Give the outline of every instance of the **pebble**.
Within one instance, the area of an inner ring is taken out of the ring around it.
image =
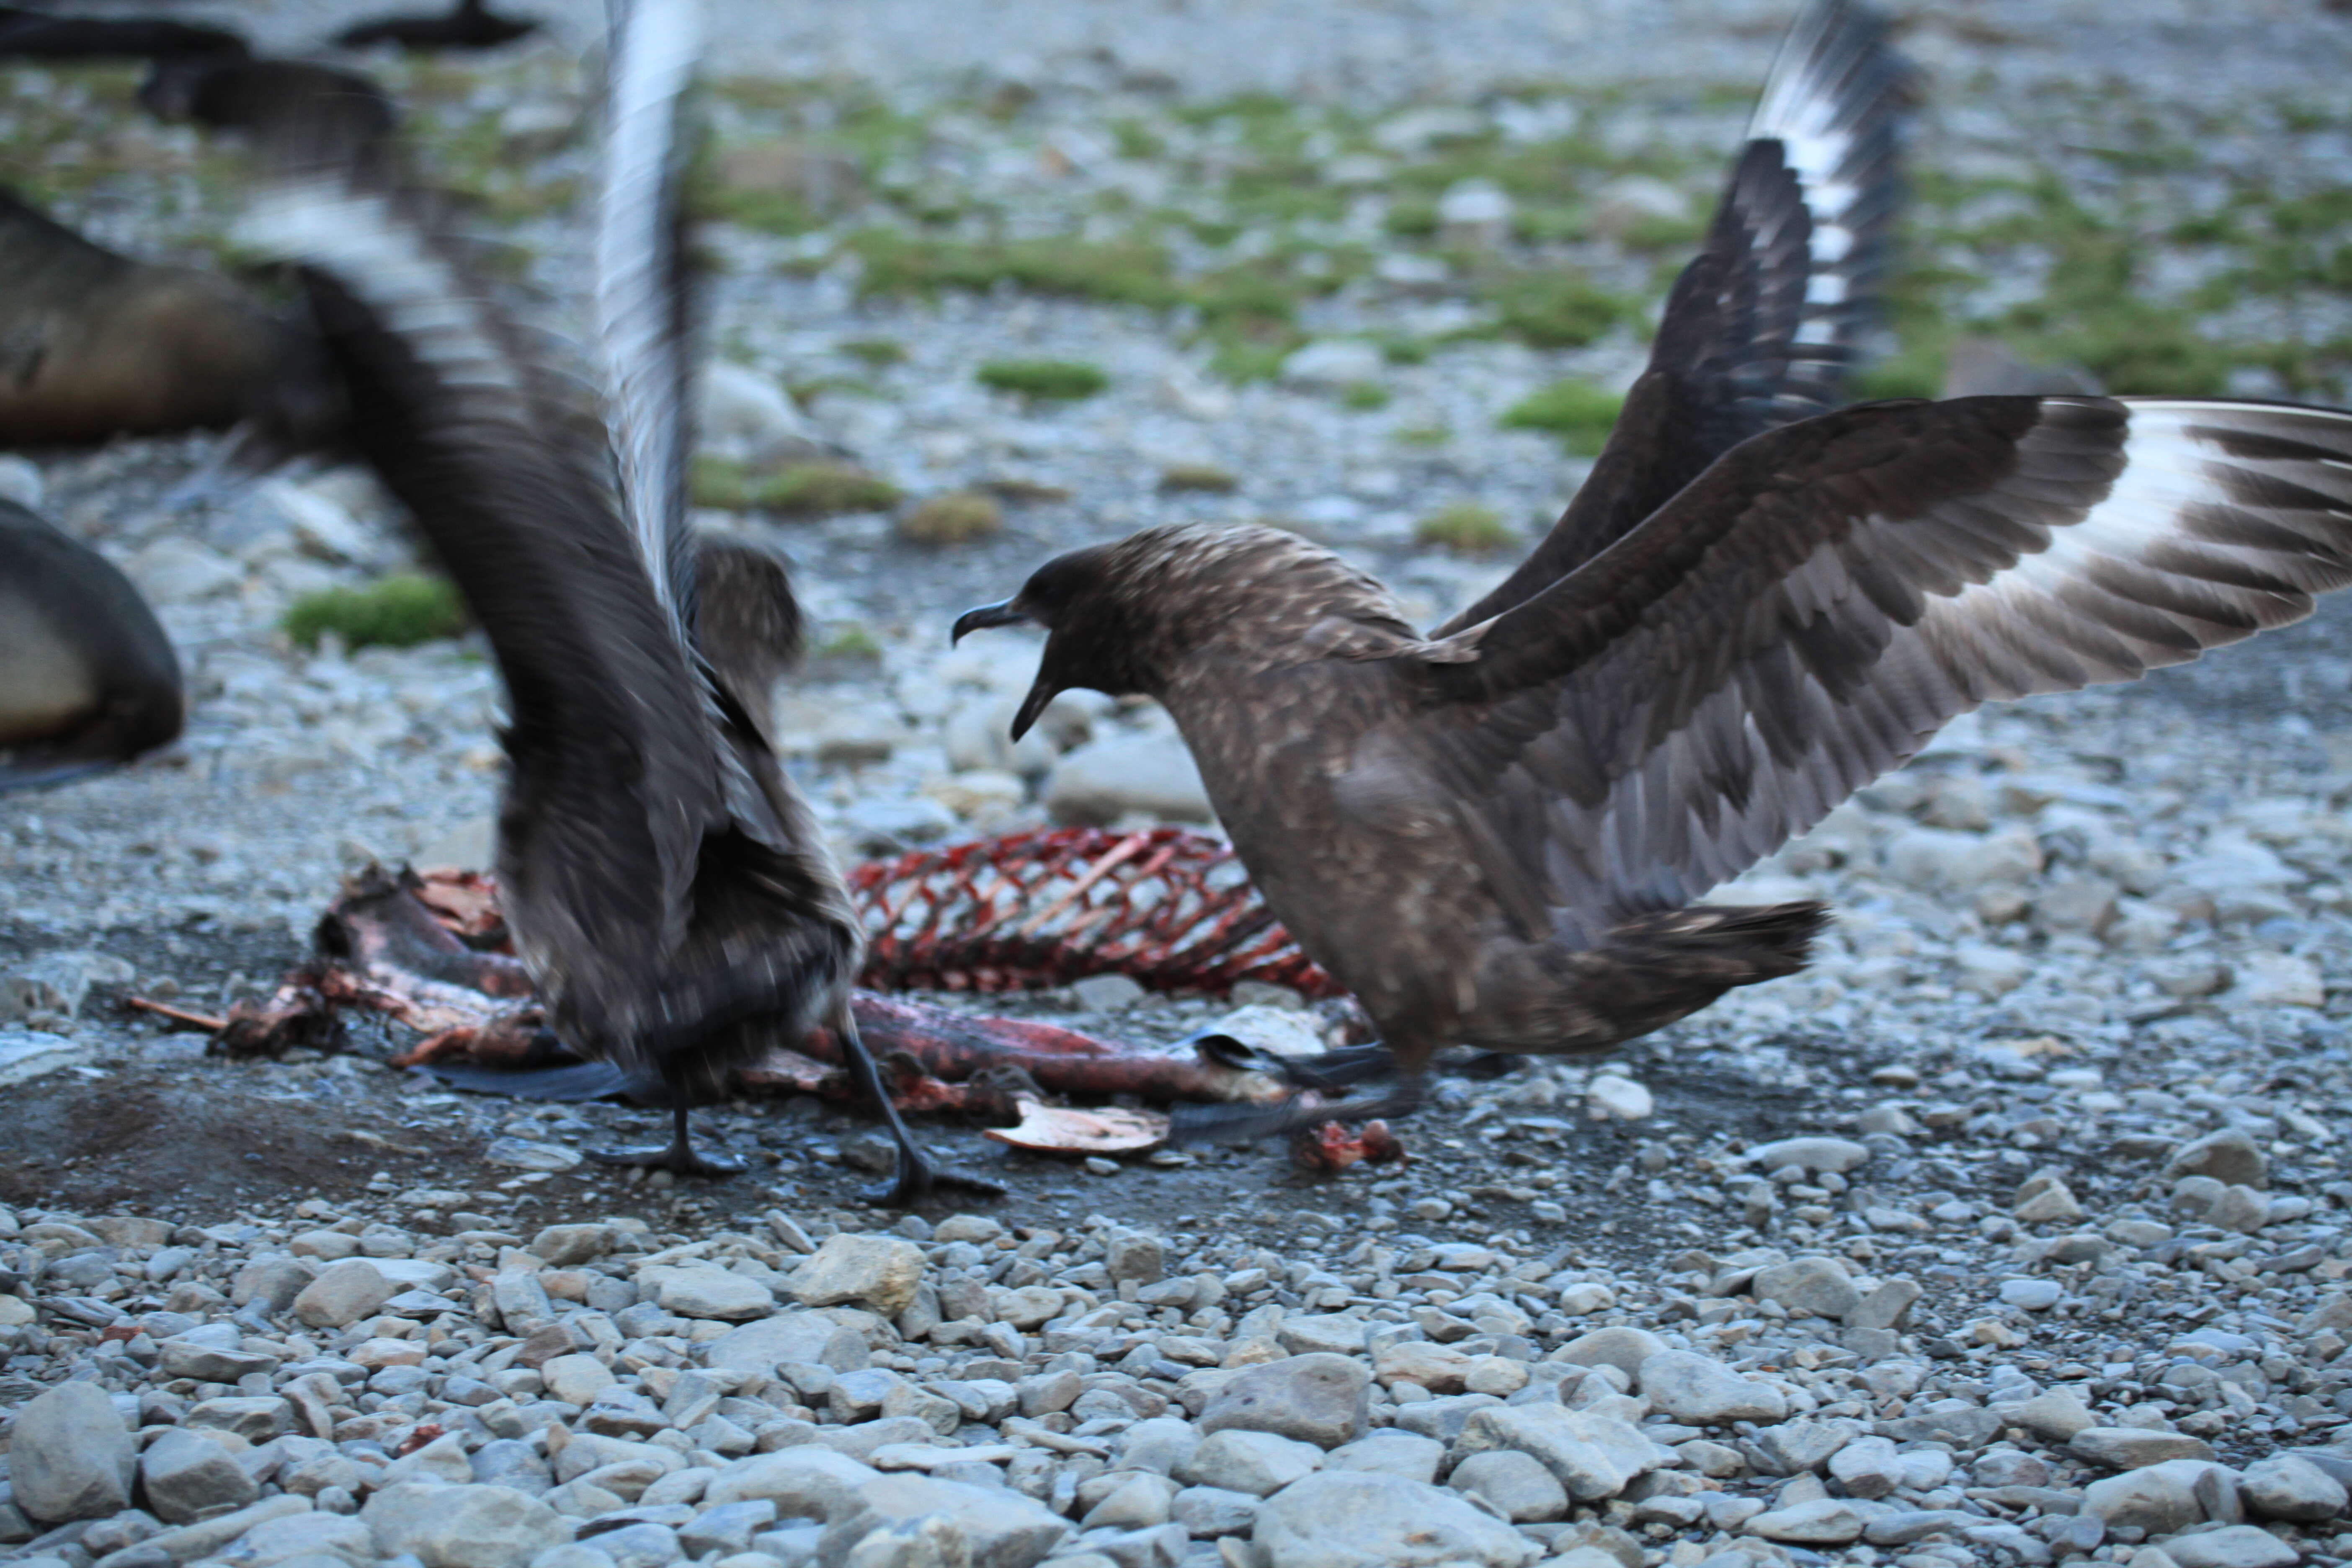
[[[793,1271],[787,1288],[795,1300],[811,1308],[858,1302],[886,1316],[895,1316],[911,1304],[922,1279],[924,1261],[920,1247],[902,1238],[857,1235],[845,1231],[829,1237]]]
[[[139,1450],[121,1414],[102,1389],[88,1382],[68,1382],[52,1387],[28,1401],[17,1413],[11,1431],[10,1479],[16,1505],[33,1520],[54,1524],[110,1514],[129,1506]]]
[[[1482,1568],[1526,1568],[1543,1553],[1536,1544],[1506,1523],[1452,1492],[1429,1485],[1361,1472],[1327,1472],[1307,1477],[1283,1489],[1262,1508],[1250,1538],[1263,1568],[1360,1568],[1372,1563],[1478,1564]]]
[[[1204,1437],[1185,1466],[1183,1479],[1190,1484],[1265,1497],[1316,1470],[1321,1463],[1321,1452],[1315,1445],[1257,1430],[1230,1427]]]
[[[2126,1427],[2093,1427],[2075,1432],[2067,1444],[2071,1452],[2089,1461],[2112,1469],[2131,1469],[2172,1460],[2191,1459],[2210,1460],[2214,1457],[2211,1447],[2200,1438],[2175,1432]]]
[[[1738,1421],[1775,1422],[1786,1415],[1787,1398],[1776,1388],[1739,1375],[1717,1362],[1694,1352],[1667,1350],[1642,1362],[1638,1386],[1654,1407],[1679,1420],[1701,1426]]]
[[[355,1258],[331,1264],[299,1289],[290,1304],[302,1322],[317,1328],[342,1328],[375,1313],[397,1293],[392,1282],[369,1260]]]
[[[1360,1362],[1339,1354],[1320,1352],[1291,1355],[1259,1366],[1244,1368],[1224,1382],[1202,1412],[1198,1425],[1202,1432],[1213,1434],[1231,1428],[1275,1434],[1330,1449],[1362,1436],[1368,1422],[1370,1374]]]
[[[1089,742],[1062,756],[1054,765],[1040,796],[1046,811],[1057,824],[1108,826],[1133,814],[1175,822],[1208,822],[1213,814],[1199,770],[1181,739],[1170,733],[1111,737]]]
[[[548,1504],[514,1489],[498,1486],[406,1484],[376,1490],[361,1510],[360,1519],[372,1531],[378,1553],[388,1558],[411,1553],[428,1568],[506,1568],[567,1542],[571,1526]]]

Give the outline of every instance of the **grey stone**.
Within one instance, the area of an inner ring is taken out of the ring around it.
[[[1631,1378],[1637,1377],[1643,1361],[1669,1348],[1661,1338],[1646,1331],[1627,1326],[1612,1326],[1586,1332],[1566,1342],[1551,1353],[1549,1360],[1587,1366],[1612,1365]]]
[[[110,1515],[129,1506],[139,1449],[123,1419],[104,1390],[92,1382],[76,1381],[58,1384],[26,1403],[16,1415],[8,1454],[15,1504],[34,1520],[52,1524]]]
[[[614,1234],[611,1226],[594,1224],[570,1224],[544,1226],[534,1236],[528,1249],[551,1268],[565,1268],[595,1259],[612,1249]]]
[[[600,1395],[615,1385],[618,1379],[597,1356],[583,1352],[554,1357],[541,1364],[540,1370],[546,1392],[555,1399],[585,1408]]]
[[[2064,1389],[2053,1389],[2035,1395],[2008,1413],[2009,1418],[2016,1425],[2045,1439],[2059,1443],[2069,1443],[2076,1435],[2095,1426],[2095,1419],[2078,1396]]]
[[[1806,1136],[1774,1141],[1750,1148],[1743,1157],[1749,1168],[1767,1173],[1794,1164],[1811,1172],[1829,1172],[1842,1174],[1858,1167],[1871,1158],[1871,1150],[1863,1143],[1833,1137]]]
[[[184,1430],[167,1431],[142,1449],[139,1464],[141,1484],[147,1509],[169,1524],[188,1523],[205,1511],[222,1506],[240,1508],[253,1501],[259,1493],[256,1484],[225,1445]]]
[[[863,1306],[886,1317],[895,1317],[910,1304],[921,1281],[924,1265],[923,1252],[916,1244],[902,1237],[841,1232],[825,1239],[814,1254],[796,1267],[786,1288],[803,1306],[819,1307],[847,1303]]]
[[[1471,1454],[1455,1466],[1445,1485],[1454,1490],[1483,1498],[1514,1523],[1549,1521],[1562,1518],[1568,1510],[1569,1498],[1566,1489],[1549,1468],[1527,1453],[1510,1449],[1493,1449]]]
[[[2000,1430],[2003,1420],[1999,1413],[1956,1400],[1932,1402],[1923,1409],[1915,1404],[1904,1416],[1877,1423],[1877,1433],[1899,1443],[1935,1442],[1947,1443],[1962,1451],[1971,1451],[1990,1442]]]
[[[737,1321],[770,1316],[776,1307],[772,1290],[755,1279],[716,1267],[700,1266],[646,1270],[654,1279],[656,1290],[656,1301],[664,1310],[687,1318]]]
[[[1743,1420],[1777,1423],[1788,1413],[1786,1396],[1776,1387],[1754,1382],[1709,1358],[1692,1352],[1665,1351],[1642,1363],[1638,1387],[1654,1407],[1682,1422],[1704,1426]]]
[[[1819,1498],[1759,1513],[1748,1520],[1743,1529],[1748,1533],[1780,1542],[1807,1545],[1841,1545],[1852,1543],[1862,1538],[1864,1518],[1851,1503],[1839,1499]]]
[[[2201,1460],[2181,1459],[2155,1464],[2095,1481],[2084,1489],[2083,1510],[2104,1520],[2111,1527],[2137,1527],[2153,1535],[2170,1534],[2201,1521],[2209,1512],[2200,1487],[2214,1487],[2213,1477],[2231,1478],[2225,1468]]]
[[[832,1521],[855,1510],[860,1489],[880,1479],[879,1471],[827,1447],[809,1446],[738,1459],[720,1471],[708,1488],[702,1501],[710,1508],[748,1500],[773,1502],[779,1517],[814,1517]]]
[[[1445,1445],[1431,1438],[1400,1431],[1377,1431],[1327,1454],[1323,1468],[1336,1470],[1356,1470],[1396,1476],[1424,1483],[1433,1483],[1445,1458]]]
[[[676,1531],[663,1524],[640,1521],[594,1536],[595,1547],[610,1558],[618,1568],[664,1568],[681,1558],[683,1551]]]
[[[677,1531],[680,1544],[687,1553],[698,1559],[712,1551],[726,1554],[750,1550],[752,1537],[768,1528],[781,1516],[772,1500],[760,1499],[732,1502],[706,1509]]]
[[[1843,1317],[1848,1330],[1894,1330],[1902,1327],[1923,1291],[1916,1282],[1907,1278],[1898,1277],[1884,1280]]]
[[[1192,1537],[1205,1539],[1244,1533],[1254,1526],[1262,1500],[1255,1494],[1210,1486],[1193,1486],[1179,1490],[1171,1506],[1171,1518]]]
[[[261,1525],[280,1519],[310,1514],[312,1506],[305,1498],[283,1496],[264,1499],[242,1509],[163,1531],[138,1543],[140,1551],[176,1563],[185,1563],[212,1555]]]
[[[71,1068],[86,1066],[95,1061],[95,1052],[89,1047],[50,1032],[16,1027],[0,1028],[0,1088],[13,1087]]]
[[[2089,1426],[2076,1433],[2067,1443],[2071,1453],[2110,1469],[2127,1470],[2179,1459],[2210,1460],[2215,1457],[2210,1446],[2200,1438],[2186,1434],[2139,1428]]]
[[[1790,1310],[1806,1311],[1823,1318],[1844,1319],[1863,1300],[1844,1268],[1828,1258],[1802,1258],[1759,1270],[1751,1282],[1751,1290],[1757,1300],[1774,1301]]]
[[[2261,1528],[2249,1525],[2231,1525],[2211,1531],[2179,1536],[2163,1543],[2164,1552],[2179,1568],[2290,1568],[2303,1556],[2296,1547]]]
[[[1824,1420],[1803,1419],[1781,1423],[1759,1432],[1752,1441],[1762,1471],[1790,1476],[1821,1469],[1830,1459],[1863,1434],[1859,1422],[1839,1418]]]
[[[268,1568],[299,1559],[330,1559],[351,1564],[352,1568],[368,1568],[376,1559],[373,1531],[358,1518],[322,1512],[290,1514],[265,1521],[244,1533],[223,1556],[231,1568]]]
[[[1260,1568],[1434,1568],[1438,1564],[1475,1564],[1482,1568],[1525,1568],[1543,1553],[1530,1539],[1454,1493],[1387,1476],[1349,1470],[1311,1475],[1285,1489],[1262,1508],[1252,1538]]]
[[[877,1530],[928,1531],[934,1539],[965,1553],[971,1568],[1029,1568],[1069,1534],[1070,1524],[1033,1500],[1004,1488],[984,1488],[905,1473],[883,1475],[860,1489],[855,1509],[828,1524],[818,1553],[824,1568],[845,1568],[866,1538]],[[910,1568],[921,1558],[905,1559]]]
[[[276,1396],[226,1396],[197,1403],[181,1418],[183,1426],[231,1431],[255,1444],[265,1442],[291,1426],[292,1410],[289,1401]]]
[[[1179,1488],[1168,1477],[1140,1470],[1113,1474],[1121,1476],[1080,1520],[1081,1528],[1089,1531],[1100,1529],[1135,1530],[1153,1528],[1168,1522]]]
[[[1264,1497],[1318,1469],[1322,1455],[1316,1446],[1272,1433],[1241,1428],[1228,1428],[1205,1436],[1178,1478],[1191,1485],[1207,1486]]]
[[[1411,1433],[1447,1443],[1458,1437],[1473,1414],[1503,1404],[1499,1397],[1480,1394],[1465,1394],[1406,1404],[1399,1407],[1392,1420],[1396,1426]]]
[[[1855,1438],[1828,1458],[1828,1472],[1852,1497],[1871,1500],[1886,1497],[1903,1484],[1903,1471],[1895,1444],[1884,1437],[1873,1436]]]
[[[1539,1403],[1493,1407],[1476,1412],[1469,1418],[1454,1446],[1457,1457],[1494,1449],[1509,1449],[1526,1453],[1542,1464],[1580,1502],[1616,1496],[1635,1478],[1659,1464],[1658,1447],[1629,1424],[1610,1415]]]
[[[1343,1314],[1307,1314],[1286,1316],[1275,1333],[1279,1343],[1295,1355],[1327,1353],[1345,1356],[1361,1352],[1365,1347],[1370,1325],[1365,1319]]]
[[[2063,1297],[2063,1289],[2057,1281],[2041,1278],[2012,1278],[2000,1282],[1997,1294],[2004,1304],[2032,1311],[2045,1310],[2056,1305]]]
[[[781,1364],[791,1363],[822,1365],[838,1373],[863,1370],[871,1365],[869,1348],[861,1335],[822,1311],[786,1310],[728,1331],[710,1342],[704,1355],[705,1365],[723,1370],[773,1374]]]
[[[373,1532],[378,1552],[384,1557],[411,1552],[428,1568],[510,1568],[571,1539],[572,1525],[542,1500],[509,1488],[478,1485],[457,1486],[411,1484],[390,1487],[372,1494],[360,1514]]]
[[[317,1268],[302,1259],[284,1256],[258,1259],[240,1269],[231,1283],[231,1302],[240,1307],[259,1300],[272,1315],[288,1310],[317,1276]]]
[[[302,1289],[292,1302],[293,1310],[302,1322],[315,1328],[341,1328],[376,1313],[396,1293],[394,1285],[368,1259],[353,1258],[330,1265]]]
[[[2242,1500],[2254,1510],[2268,1517],[2301,1522],[2315,1522],[2332,1518],[2346,1509],[2347,1488],[2306,1459],[2294,1455],[2273,1455],[2248,1465],[2242,1473],[2240,1487]]]
[[[268,1374],[275,1371],[279,1363],[276,1357],[200,1342],[187,1337],[173,1337],[158,1342],[159,1369],[168,1378],[186,1378],[200,1382],[233,1384],[251,1373]]]
[[[1160,1416],[1138,1422],[1124,1433],[1118,1452],[1117,1468],[1144,1469],[1165,1475],[1174,1475],[1197,1448],[1202,1436],[1191,1422],[1175,1416]]]
[[[414,1482],[456,1484],[470,1484],[476,1479],[463,1439],[457,1433],[449,1433],[395,1460],[373,1482],[379,1488]]]
[[[1368,1425],[1370,1373],[1360,1361],[1334,1353],[1309,1353],[1242,1369],[1220,1386],[1202,1412],[1198,1426],[1205,1435],[1231,1428],[1272,1433],[1331,1448],[1362,1436]]]
[[[2227,1185],[2241,1184],[2260,1189],[2267,1186],[2268,1157],[2248,1132],[2237,1128],[2227,1128],[2184,1144],[2171,1154],[2162,1172],[2167,1181],[2190,1175],[2208,1176]]]
[[[1056,823],[1106,826],[1133,814],[1173,821],[1207,822],[1213,817],[1212,808],[1196,763],[1181,738],[1172,732],[1111,736],[1079,746],[1057,760],[1041,795],[1044,805]]]
[[[1159,1237],[1138,1231],[1122,1229],[1114,1231],[1105,1242],[1104,1269],[1115,1283],[1131,1280],[1142,1285],[1159,1281],[1164,1276],[1164,1245]]]

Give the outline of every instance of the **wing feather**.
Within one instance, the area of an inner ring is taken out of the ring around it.
[[[1844,374],[1874,320],[1898,194],[1898,142],[1906,70],[1888,46],[1885,21],[1860,0],[1814,0],[1788,37],[1770,73],[1702,250],[1671,290],[1648,368],[1633,388],[1600,458],[1555,527],[1504,584],[1432,633],[1442,637],[1501,614],[1584,563],[1650,515],[1735,445],[1769,427],[1820,413],[1843,401]]]
[[[1858,406],[1764,434],[1735,450],[1664,510],[1584,568],[1494,620],[1459,633],[1442,658],[1415,667],[1420,706],[1405,723],[1422,754],[1492,828],[1488,876],[1549,909],[1559,936],[1581,944],[1632,912],[1685,904],[1815,824],[1853,790],[1913,755],[1945,721],[1984,702],[2130,679],[2309,614],[2315,595],[2352,583],[2352,412],[2273,405],[2146,399],[2005,397]]]
[[[616,10],[609,115],[595,241],[597,321],[625,510],[649,578],[682,643],[696,622],[692,607],[695,546],[687,506],[687,466],[690,447],[690,344],[681,185],[684,176],[683,104],[698,60],[702,26],[699,0],[626,0]]]

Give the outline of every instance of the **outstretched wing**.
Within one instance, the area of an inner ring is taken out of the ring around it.
[[[2352,412],[2262,404],[2154,399],[1987,397],[1860,405],[1769,432],[1740,446],[1640,527],[1573,575],[1444,646],[1456,662],[1419,665],[1409,740],[1480,825],[1486,871],[1511,909],[1547,909],[1560,938],[1582,943],[1622,913],[1684,904],[1811,826],[1853,790],[1913,755],[1945,721],[1984,702],[2130,679],[2309,614],[2315,595],[2352,582]]]
[[[615,973],[654,962],[679,938],[703,831],[725,820],[699,682],[646,576],[612,490],[609,460],[594,432],[583,431],[554,372],[530,361],[517,332],[411,194],[382,184],[357,163],[306,161],[298,146],[272,148],[275,165],[244,225],[252,244],[301,264],[323,336],[350,388],[354,443],[426,532],[494,648],[509,693],[508,750],[532,806],[527,822],[509,814],[506,859],[525,853],[535,886],[511,889],[541,914],[533,942],[605,955]]]
[[[1685,268],[1670,295],[1647,370],[1633,386],[1601,457],[1554,528],[1507,581],[1433,634],[1443,637],[1504,612],[1582,564],[1649,516],[1733,446],[1771,426],[1826,411],[1842,401],[1843,375],[1874,317],[1897,195],[1897,141],[1905,70],[1887,45],[1885,20],[1858,0],[1818,0],[1797,23],[1776,60],[1701,255]]]
[[[655,592],[669,611],[678,639],[685,643],[695,622],[692,601],[695,545],[688,517],[687,466],[690,444],[690,298],[685,279],[683,100],[692,82],[700,45],[699,0],[625,0],[615,8],[609,115],[595,243],[597,321],[625,511]]]

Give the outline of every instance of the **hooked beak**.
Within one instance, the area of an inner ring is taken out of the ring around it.
[[[1008,599],[998,604],[978,607],[965,612],[955,622],[951,630],[951,646],[960,642],[963,636],[975,629],[992,628],[1029,622],[1030,618],[1026,612],[1017,609],[1014,600]]]

